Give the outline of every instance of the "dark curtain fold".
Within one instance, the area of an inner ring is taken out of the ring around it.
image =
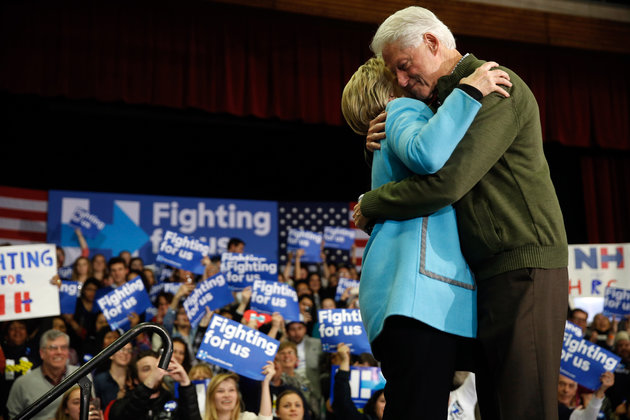
[[[368,46],[376,26],[213,3],[209,1],[115,0],[89,2],[62,0],[56,1],[11,0],[0,3],[0,89],[11,94],[27,94],[74,99],[90,99],[108,103],[142,104],[180,109],[192,108],[210,113],[337,126],[344,124],[339,107],[342,88],[355,69],[371,55]],[[494,60],[515,70],[531,87],[539,102],[545,141],[586,150],[630,151],[630,86],[627,80],[630,70],[630,56],[463,37],[457,39],[459,51],[474,53],[478,58]],[[584,157],[582,165],[589,242],[630,241],[630,232],[625,218],[628,213],[628,158],[611,153],[608,157]]]

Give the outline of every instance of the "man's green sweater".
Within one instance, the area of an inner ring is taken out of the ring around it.
[[[514,72],[502,67],[509,75],[513,86],[507,89],[510,94],[508,99],[495,92],[483,98],[481,108],[469,130],[443,168],[433,175],[415,175],[399,182],[392,182],[365,194],[361,202],[361,212],[367,218],[401,220],[430,214],[452,203],[456,210],[462,252],[479,280],[520,268],[559,268],[567,266],[568,249],[562,214],[544,155],[538,105],[530,89]],[[462,78],[469,75],[484,62],[469,54],[460,62],[451,75],[440,78],[437,85],[438,97],[442,103]]]

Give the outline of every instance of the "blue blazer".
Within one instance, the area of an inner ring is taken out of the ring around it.
[[[477,328],[476,303],[476,287],[473,275],[461,253],[455,211],[451,205],[428,216],[401,221],[389,220],[377,221],[364,251],[359,294],[360,310],[369,340],[373,342],[382,330],[385,319],[392,315],[400,315],[416,319],[440,330],[465,337],[475,337]],[[421,101],[408,98],[398,98],[387,105],[386,139],[381,142],[381,149],[375,152],[372,167],[372,189],[389,182],[401,180],[414,174],[432,174],[442,167],[470,126],[481,104],[459,89],[455,89],[435,114]]]

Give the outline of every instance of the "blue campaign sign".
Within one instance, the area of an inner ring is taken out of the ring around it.
[[[61,314],[75,314],[76,301],[80,294],[80,283],[77,281],[62,281],[59,289],[60,311]]]
[[[124,250],[135,253],[147,264],[154,263],[166,231],[172,231],[191,236],[208,245],[208,255],[219,255],[226,250],[229,239],[235,237],[245,241],[248,252],[277,259],[278,249],[277,202],[245,200],[167,196],[134,195],[51,190],[49,194],[47,228],[49,242],[63,246],[66,252],[80,249],[74,230],[70,223],[74,210],[78,207],[85,209],[103,221],[104,227],[95,238],[86,238],[91,253],[103,253],[106,258],[117,255]]]
[[[222,307],[232,302],[234,298],[225,278],[223,274],[219,273],[197,284],[196,287],[186,299],[183,304],[192,327],[196,327],[205,314],[205,307],[208,307],[211,311]]]
[[[605,289],[604,310],[605,314],[618,315],[625,315],[630,313],[630,290],[618,288],[608,287]]]
[[[139,276],[134,279],[116,288],[96,301],[105,316],[111,328],[116,329],[120,328],[127,329],[131,323],[127,317],[132,313],[141,314],[152,305],[141,278]]]
[[[349,346],[351,354],[371,353],[371,349],[369,341],[363,325],[359,309],[328,309],[318,311],[319,331],[323,351],[333,353],[337,351],[337,347],[339,343],[343,343]]]
[[[320,233],[305,230],[289,229],[287,240],[287,251],[295,251],[302,248],[305,252],[300,261],[306,262],[317,263],[322,262],[321,256],[322,238],[322,234]]]
[[[601,386],[600,375],[606,371],[614,371],[621,358],[615,354],[604,349],[596,344],[574,335],[570,329],[565,329],[561,359],[561,364],[560,373],[565,376],[569,377],[583,386],[592,390],[596,390]]]
[[[204,274],[204,267],[202,263],[203,257],[207,256],[209,252],[209,246],[205,243],[194,237],[177,233],[172,231],[166,231],[163,239],[159,247],[159,250],[156,258],[156,262],[167,264],[173,267],[183,269],[198,274]]]
[[[96,216],[98,215],[91,214],[85,208],[77,207],[74,211],[70,220],[70,226],[80,228],[83,235],[87,238],[95,238],[102,231],[106,224]]]
[[[581,327],[568,321],[566,321],[565,324],[565,330],[567,331],[576,337],[583,337],[583,332],[581,328]]]
[[[296,291],[292,287],[285,283],[281,283],[277,281],[270,281],[258,280],[253,283],[252,296],[250,301],[250,305],[252,310],[272,314],[276,312],[281,314],[285,321],[300,321],[300,314],[297,295]]]
[[[163,291],[175,295],[179,289],[181,287],[182,283],[163,282],[153,285],[150,290],[149,295],[151,302],[155,303],[157,298],[158,294]]]
[[[359,285],[359,281],[342,277],[339,277],[338,284],[336,290],[335,300],[340,301],[343,294],[347,289],[356,289],[355,294],[358,294]]]
[[[354,243],[355,237],[355,231],[356,230],[342,227],[336,227],[326,226],[324,229],[324,247],[332,249],[339,249],[349,251]]]
[[[228,281],[229,286],[234,290],[240,290],[253,285],[256,280],[264,280],[277,281],[278,278],[277,273],[278,264],[276,259],[269,258],[264,256],[251,254],[231,253],[223,253],[221,257],[221,270],[225,275]]]
[[[202,360],[255,380],[265,379],[262,370],[268,361],[273,361],[279,345],[278,341],[257,330],[248,327],[242,324],[215,314],[211,319],[196,357]]]
[[[363,408],[373,393],[378,390],[384,388],[386,381],[379,367],[359,367],[351,366],[349,382],[351,394],[351,399],[357,408]],[[331,405],[334,400],[334,391],[335,375],[340,366],[333,364],[331,372],[330,399]]]

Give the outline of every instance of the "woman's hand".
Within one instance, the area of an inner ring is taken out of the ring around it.
[[[502,70],[495,68],[499,65],[493,61],[485,63],[479,67],[469,76],[461,79],[459,83],[471,85],[476,88],[485,96],[492,92],[496,92],[506,97],[510,96],[508,92],[502,87],[499,85],[510,87],[512,86],[508,73]]]

